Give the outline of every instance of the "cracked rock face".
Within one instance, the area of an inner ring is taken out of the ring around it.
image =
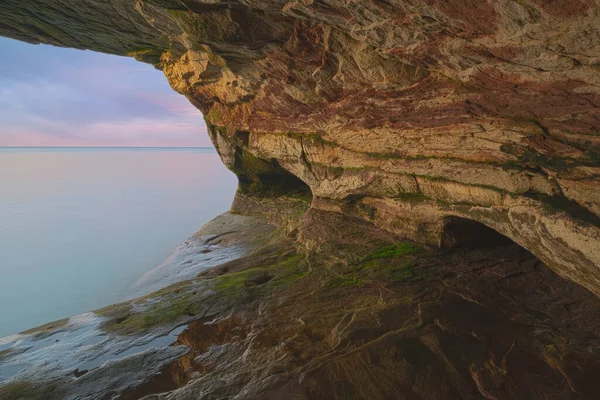
[[[313,208],[356,216],[403,237],[428,244],[443,245],[447,225],[457,217],[481,222],[527,248],[558,273],[600,294],[600,3],[596,0],[483,0],[469,1],[394,0],[375,2],[364,0],[109,0],[43,0],[30,5],[18,0],[4,0],[0,6],[0,34],[22,40],[88,49],[136,57],[161,69],[174,89],[185,96],[204,113],[213,140],[223,160],[240,178],[240,196],[233,205],[240,208],[248,197],[311,194]]]

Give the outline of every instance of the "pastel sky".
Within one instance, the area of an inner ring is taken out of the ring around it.
[[[151,66],[129,58],[43,45],[32,45],[0,37],[0,146],[211,146],[201,113],[184,98],[171,89],[162,73]]]

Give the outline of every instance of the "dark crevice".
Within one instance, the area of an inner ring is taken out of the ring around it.
[[[239,130],[234,133],[234,137],[240,141],[242,145],[242,146],[246,147],[249,145],[250,133],[251,132],[245,131],[239,131]]]
[[[486,248],[507,245],[515,242],[491,228],[479,222],[463,218],[455,217],[448,217],[445,222],[441,242],[441,247],[446,248],[465,248],[469,249]]]
[[[309,186],[304,182],[281,166],[276,159],[267,160],[257,157],[240,147],[236,148],[234,165],[232,169],[239,179],[239,190],[245,194],[261,197],[287,197],[300,198],[307,201],[311,201],[312,197],[312,192]],[[239,138],[243,141],[244,137]]]

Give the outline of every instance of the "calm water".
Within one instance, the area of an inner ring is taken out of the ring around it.
[[[0,149],[0,337],[51,321],[94,309],[126,299],[132,286],[141,275],[160,264],[177,246],[209,220],[229,208],[236,188],[236,177],[224,167],[213,149]]]

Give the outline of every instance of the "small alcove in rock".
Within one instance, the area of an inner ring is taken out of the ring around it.
[[[303,181],[280,165],[275,159],[267,160],[259,158],[248,152],[238,147],[235,156],[235,162],[232,170],[238,176],[240,189],[243,193],[261,197],[287,197],[302,198],[309,202],[312,200],[312,192],[309,186]]]
[[[466,248],[470,249],[496,247],[515,243],[512,240],[491,228],[479,222],[465,218],[455,217],[448,217],[445,221],[441,241],[441,247],[446,248]]]

